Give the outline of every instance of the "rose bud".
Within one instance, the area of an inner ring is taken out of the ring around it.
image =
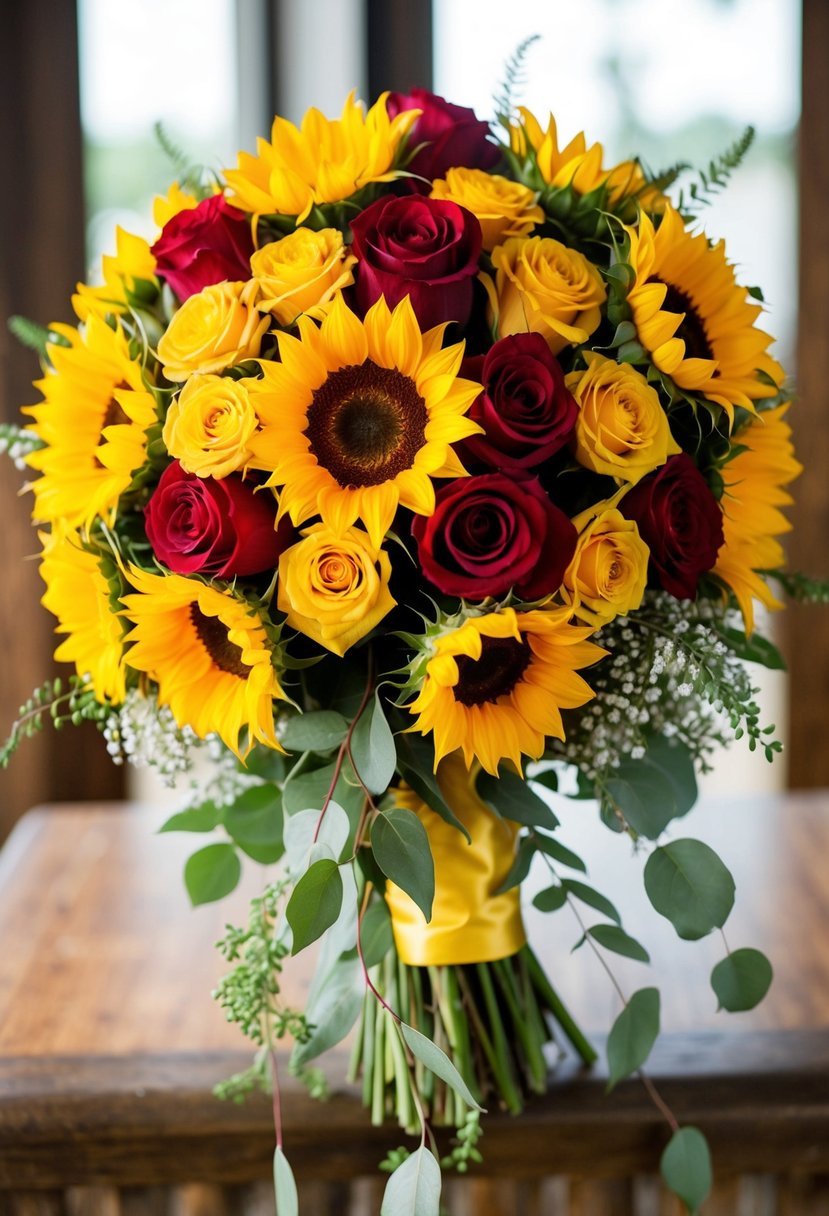
[[[455,203],[416,196],[384,196],[351,220],[352,250],[359,260],[355,268],[357,308],[363,315],[382,294],[391,309],[405,296],[409,296],[420,327],[424,331],[449,320],[465,325],[472,310],[474,285],[481,248],[481,229],[476,217]]]
[[[186,473],[175,460],[165,470],[145,510],[146,534],[156,557],[174,573],[226,578],[251,575],[275,569],[282,551],[294,542],[294,531],[287,517],[275,528],[276,504],[272,491],[265,489],[257,492],[254,483],[243,480],[240,475],[231,475],[222,479],[204,478]]]
[[[207,286],[226,281],[244,281],[250,278],[250,258],[254,250],[249,217],[239,210],[227,204],[222,195],[217,194],[204,199],[194,208],[180,211],[167,222],[152,249],[156,262],[156,274],[168,283],[180,301],[184,301]]]
[[[625,517],[636,521],[641,536],[650,551],[650,581],[662,587],[677,599],[692,599],[696,594],[699,577],[713,568],[724,538],[722,512],[707,483],[689,455],[683,453],[670,457],[663,466],[644,478],[621,499],[619,508]]]
[[[470,408],[469,416],[483,428],[484,434],[472,436],[459,445],[460,456],[493,469],[530,469],[545,462],[570,441],[578,413],[576,402],[566,387],[561,367],[540,334],[518,334],[497,341],[485,356],[475,356],[464,361],[460,374],[483,384],[484,390]]]
[[[447,169],[459,166],[487,170],[494,167],[500,156],[498,149],[488,138],[489,124],[478,119],[471,108],[456,105],[422,88],[414,88],[407,94],[391,92],[386,103],[389,116],[393,118],[402,111],[416,108],[422,111],[408,137],[408,147],[415,148],[424,144],[405,168],[412,173],[424,178],[433,179],[445,176]],[[412,182],[417,189],[421,183]]]
[[[425,575],[441,592],[474,600],[502,596],[511,589],[523,600],[530,601],[555,593],[576,550],[577,532],[569,518],[554,505],[535,478],[494,473],[453,481],[437,492],[434,515],[415,517],[411,528],[418,545],[419,561]]]

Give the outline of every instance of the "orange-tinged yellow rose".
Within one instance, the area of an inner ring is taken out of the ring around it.
[[[511,237],[523,236],[544,219],[544,211],[537,203],[537,194],[527,187],[496,174],[491,174],[479,169],[458,167],[447,169],[445,178],[434,181],[430,197],[456,202],[475,215],[481,226],[484,250],[490,251],[498,244]]]
[[[588,352],[584,355],[588,365],[586,370],[569,373],[565,382],[580,408],[575,430],[575,455],[579,463],[595,472],[611,476],[634,485],[645,475],[666,462],[668,456],[679,452],[680,448],[671,434],[667,416],[655,390],[636,369],[627,364],[619,364],[594,352]]]
[[[618,495],[612,500],[598,504],[576,517],[573,521],[579,533],[576,551],[564,577],[562,596],[571,606],[575,616],[591,626],[598,627],[621,615],[626,615],[640,606],[647,582],[649,550],[640,535],[635,521],[626,519],[616,507]]]
[[[339,536],[323,523],[317,523],[304,531],[302,540],[282,553],[279,563],[278,582],[278,608],[287,614],[287,624],[339,656],[376,626],[396,604],[388,589],[391,567],[387,552],[371,543],[369,536],[361,529],[352,526]]]
[[[353,283],[352,268],[358,259],[345,247],[340,230],[329,228],[316,231],[301,227],[290,234],[259,249],[251,258],[251,272],[258,286],[258,308],[272,312],[281,325],[290,325],[303,313],[318,305],[328,303],[335,293]]]
[[[251,280],[247,282],[222,282],[211,285],[189,297],[174,315],[167,330],[158,343],[158,355],[168,380],[183,381],[195,373],[214,373],[259,354],[262,337],[270,324],[270,318],[261,316],[255,305],[258,284]]]
[[[558,354],[566,345],[584,343],[599,325],[606,291],[598,270],[580,253],[551,238],[533,237],[513,237],[494,249],[491,258],[496,271],[494,286],[491,279],[486,280],[499,337],[526,332],[538,332],[545,338],[553,354]]]
[[[251,402],[245,382],[208,374],[191,377],[170,407],[163,428],[162,437],[169,454],[178,460],[186,472],[202,477],[222,478],[245,464],[250,455],[247,443],[258,427],[258,417]]]

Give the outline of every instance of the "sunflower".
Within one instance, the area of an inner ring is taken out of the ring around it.
[[[50,358],[54,369],[34,384],[43,394],[44,402],[23,410],[36,420],[29,428],[47,445],[28,456],[27,463],[43,475],[32,484],[35,497],[33,517],[36,521],[64,522],[71,527],[87,527],[97,514],[111,522],[119,499],[146,458],[146,429],[157,421],[154,398],[144,387],[141,367],[130,358],[127,338],[120,326],[114,329],[92,314],[82,331],[63,325],[52,327],[68,341],[69,346],[50,345]]]
[[[762,412],[736,433],[735,442],[743,448],[722,470],[725,486],[722,499],[724,542],[719,551],[714,571],[733,592],[738,602],[749,633],[753,627],[753,597],[769,608],[782,608],[757,570],[774,570],[784,564],[785,556],[777,537],[792,527],[780,510],[793,501],[784,487],[798,476],[803,468],[795,458],[790,427],[784,419],[788,403],[774,409]]]
[[[278,336],[280,361],[262,362],[263,379],[250,382],[249,391],[263,428],[249,440],[253,466],[271,473],[268,486],[282,486],[280,509],[298,525],[318,514],[340,536],[359,518],[364,522],[374,548],[379,547],[399,504],[425,516],[435,511],[432,478],[466,475],[450,445],[481,430],[464,415],[481,390],[481,385],[456,377],[464,351],[463,343],[440,349],[445,325],[421,334],[408,296],[391,312],[381,296],[361,322],[338,294],[319,327],[306,316],[299,317],[299,339],[282,332]]]
[[[441,758],[461,748],[468,768],[477,760],[485,770],[496,776],[500,759],[509,759],[520,772],[522,754],[537,760],[544,752],[546,737],[565,738],[560,709],[580,707],[595,695],[576,670],[594,663],[607,652],[585,640],[594,630],[569,624],[570,608],[549,611],[535,610],[520,612],[508,608],[465,621],[462,626],[437,638],[419,693],[407,707],[418,719],[410,729],[434,735],[436,769]]]
[[[229,201],[242,210],[259,214],[282,214],[296,216],[298,225],[306,218],[315,204],[335,203],[352,196],[368,183],[391,181],[395,176],[393,165],[402,141],[422,112],[416,109],[403,111],[391,120],[386,109],[387,92],[364,114],[353,93],[347,97],[340,119],[328,120],[314,107],[307,111],[299,129],[285,119],[277,116],[273,123],[270,142],[257,139],[257,155],[240,152],[238,169],[225,171],[224,176],[232,192]]]
[[[200,738],[216,733],[230,749],[239,756],[241,731],[247,730],[246,755],[256,740],[282,751],[274,732],[273,699],[284,697],[273,666],[273,651],[262,619],[242,598],[179,575],[156,575],[131,567],[128,578],[138,593],[122,596],[126,616],[135,626],[124,641],[133,644],[126,654],[127,665],[145,673],[158,684],[158,703],[168,705],[179,727],[190,726]]]
[[[128,310],[127,292],[135,292],[138,280],[151,282],[156,288],[155,271],[156,261],[145,238],[128,232],[119,226],[116,229],[116,255],[104,255],[102,259],[102,274],[104,281],[102,285],[77,284],[76,293],[72,298],[73,308],[80,321],[86,321],[91,313],[102,318],[107,314],[120,314]]]
[[[627,298],[640,343],[650,353],[653,363],[682,389],[700,394],[723,407],[732,422],[736,405],[753,412],[755,400],[775,396],[784,375],[781,367],[766,351],[773,339],[754,324],[762,309],[750,302],[748,290],[737,285],[732,266],[726,261],[724,241],[712,247],[703,233],[691,235],[678,212],[667,205],[658,229],[643,212],[637,229],[626,228],[630,241],[629,261],[636,278]],[[759,374],[763,372],[770,382],[763,382]]]
[[[89,680],[98,701],[119,704],[125,696],[125,679],[123,655],[123,623],[111,607],[109,586],[96,556],[83,548],[78,534],[66,531],[57,531],[41,537],[44,547],[40,571],[47,588],[40,602],[58,619],[56,633],[67,635],[55,651],[57,661],[74,663],[78,675]]]

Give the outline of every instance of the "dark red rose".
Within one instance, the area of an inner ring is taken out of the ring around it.
[[[576,549],[577,533],[569,518],[551,502],[536,478],[492,473],[453,481],[437,492],[435,512],[431,517],[416,516],[411,527],[418,545],[420,565],[427,578],[442,592],[478,601],[488,596],[500,597],[512,588],[524,600],[536,600],[557,590]]]
[[[620,502],[620,509],[627,518],[635,520],[643,539],[650,549],[650,578],[677,599],[695,598],[699,576],[713,568],[724,538],[721,509],[691,457],[683,453],[671,457],[664,465],[644,478],[627,493]]]
[[[181,211],[169,220],[151,250],[156,260],[156,274],[168,283],[178,299],[182,302],[205,287],[220,282],[250,279],[250,257],[254,250],[248,216],[226,203],[223,197],[217,194],[202,200],[195,208]]]
[[[484,429],[485,434],[469,437],[460,446],[462,459],[468,455],[473,462],[497,469],[530,469],[545,462],[570,441],[578,412],[577,404],[565,385],[562,369],[542,337],[535,333],[523,333],[506,337],[495,343],[486,355],[466,358],[461,370],[462,376],[483,383],[484,390],[470,408],[469,416]]]
[[[177,460],[165,469],[145,511],[146,533],[156,557],[176,573],[223,577],[244,576],[275,569],[281,552],[294,541],[294,531],[286,517],[275,529],[276,503],[270,490],[255,491],[254,484],[234,474],[222,479],[202,478],[184,471]]]
[[[478,119],[471,108],[456,105],[422,88],[415,88],[409,94],[391,93],[387,100],[387,111],[392,118],[402,111],[416,108],[423,110],[408,137],[409,146],[413,148],[425,144],[406,167],[410,172],[431,180],[443,177],[449,168],[458,167],[492,169],[499,160],[500,152],[488,138],[489,128],[487,123]]]
[[[379,199],[352,220],[352,250],[359,259],[355,271],[357,308],[364,314],[382,294],[390,308],[396,305],[408,294],[420,326],[424,331],[447,320],[466,324],[472,310],[474,285],[481,248],[481,229],[478,220],[466,209],[452,202],[411,195],[406,197],[385,196]]]

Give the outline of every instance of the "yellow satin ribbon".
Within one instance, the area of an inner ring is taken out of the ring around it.
[[[452,965],[492,961],[513,955],[527,942],[521,917],[519,888],[515,887],[503,894],[493,895],[508,873],[514,862],[518,825],[495,815],[478,797],[474,788],[474,772],[469,772],[459,751],[442,759],[437,774],[438,783],[448,805],[470,833],[471,842],[423,803],[410,789],[397,790],[397,802],[416,812],[428,834],[434,861],[436,886],[431,922],[427,923],[420,909],[404,891],[388,882],[385,897],[391,914],[395,942],[401,962],[411,966]]]

